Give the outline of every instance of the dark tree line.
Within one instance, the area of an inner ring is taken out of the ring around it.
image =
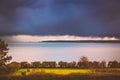
[[[8,65],[13,65],[14,63],[15,66],[18,65],[20,69],[21,68],[75,68],[88,69],[92,69],[93,67],[93,69],[97,68],[95,69],[100,68],[120,68],[120,62],[116,61],[109,61],[107,64],[106,61],[100,61],[102,62],[96,61],[89,61],[88,58],[83,56],[83,58],[82,56],[78,62],[72,61],[74,62],[69,62],[61,61],[57,63],[58,62],[52,61],[46,61],[40,62],[38,61],[29,63],[27,62],[20,62],[22,63],[13,62],[10,64]],[[18,70],[18,67],[17,68]]]

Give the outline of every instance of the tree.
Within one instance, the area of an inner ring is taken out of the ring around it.
[[[34,62],[31,63],[31,64],[33,68],[37,68],[41,67],[41,63],[38,61]]]
[[[82,56],[80,59],[81,62],[88,62],[89,61],[87,57],[86,56]]]
[[[93,68],[100,68],[100,63],[98,61],[94,61],[93,64]]]
[[[20,67],[20,63],[16,62],[10,62],[12,63],[8,64],[8,68],[10,72],[14,72],[20,69],[21,65]]]
[[[79,61],[78,64],[79,67],[82,68],[88,68],[89,66],[89,61],[87,57],[86,56],[82,56]]]
[[[42,67],[49,68],[55,68],[56,66],[56,62],[54,61],[46,61],[42,62]]]
[[[67,62],[60,61],[58,64],[60,67],[61,68],[66,68],[67,66]]]
[[[7,55],[9,48],[8,49],[8,44],[4,41],[0,39],[0,73],[6,73],[8,71],[7,68],[7,64],[12,58],[12,57]]]
[[[74,61],[69,63],[68,64],[68,68],[75,68],[76,66],[76,62]]]
[[[106,61],[102,61],[100,64],[100,68],[106,68]]]
[[[21,64],[20,62],[21,68],[30,68],[30,64],[29,63],[25,61],[26,62],[21,62]]]
[[[94,62],[90,61],[88,62],[89,68],[94,68],[93,63]]]
[[[119,68],[119,63],[116,61],[109,61],[108,66],[110,68]]]

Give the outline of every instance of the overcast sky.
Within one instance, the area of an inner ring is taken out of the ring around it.
[[[0,37],[6,41],[10,42],[14,42],[18,41],[23,42],[27,42],[31,41],[32,42],[48,40],[120,40],[120,0],[0,0]],[[90,53],[94,53],[97,55],[90,54],[88,54],[92,56],[89,58],[93,58],[100,59],[100,55],[102,55],[102,60],[105,56],[106,59],[111,60],[115,59],[119,60],[120,51],[119,46],[116,46],[116,44],[114,45],[107,45],[111,48],[106,47],[108,46],[103,47],[101,47],[105,49],[101,49],[97,47],[94,45],[90,45],[96,47],[92,49],[90,48],[89,47],[89,51],[87,48],[83,49],[84,45],[76,50],[77,49],[76,47],[75,51],[80,51],[79,54],[84,55]],[[15,52],[17,52],[21,54],[30,53],[31,51],[32,57],[30,58],[34,59],[38,59],[34,57],[32,51],[36,51],[36,49],[28,47],[14,47],[12,48],[10,44],[10,54],[13,55],[13,58],[20,59],[20,57],[18,58],[19,55]],[[60,57],[61,54],[64,49],[69,51],[70,50],[63,47],[64,48],[63,50],[59,48],[58,48],[53,49],[53,53],[55,53],[55,49],[57,50],[58,55],[56,56]],[[73,49],[69,49],[72,50],[70,53],[73,54],[78,52],[75,52],[72,53]],[[47,56],[52,59],[57,58],[57,57],[52,58],[53,57]],[[38,57],[44,58],[45,57],[38,56],[37,54],[37,58]],[[48,51],[50,54],[50,50],[44,50],[44,51]],[[108,51],[104,53],[104,50]],[[73,55],[67,54],[69,55],[73,57]],[[26,55],[25,57],[24,55],[25,59],[27,59]],[[42,50],[40,52],[42,55]],[[91,50],[94,52],[90,52]],[[21,60],[25,60],[23,59],[21,58]],[[83,48],[80,50],[78,49]],[[36,52],[38,54],[39,52]],[[78,53],[77,56],[79,56]],[[62,58],[64,58],[63,55]],[[77,59],[76,56],[75,59]],[[89,45],[87,46],[90,47]]]
[[[115,37],[120,38],[120,0],[0,0],[0,36],[19,35],[36,35],[40,36],[47,35],[67,35],[84,36],[106,37],[105,36],[111,37]]]

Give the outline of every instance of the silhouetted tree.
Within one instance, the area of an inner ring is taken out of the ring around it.
[[[2,40],[0,38],[0,73],[4,73],[7,72],[7,62],[9,62],[12,58],[12,57],[7,55],[9,48],[8,49],[8,44]]]
[[[100,68],[106,68],[106,61],[102,61],[100,64]]]
[[[39,61],[37,62],[32,62],[31,65],[33,68],[37,68],[41,67],[41,63]]]
[[[86,56],[82,56],[79,61],[84,62],[88,62],[89,61],[87,57]]]
[[[42,63],[42,67],[49,68],[55,68],[56,66],[56,62],[54,61],[45,61]]]
[[[109,61],[108,66],[110,68],[119,68],[119,63],[116,61]]]
[[[27,62],[22,62],[20,63],[21,67],[22,68],[30,68],[30,64]]]
[[[93,68],[100,68],[100,63],[98,61],[94,61],[93,64]]]
[[[66,64],[69,66],[67,67],[71,68],[75,68],[76,66],[76,62],[74,61]]]
[[[119,66],[120,69],[120,63],[118,64]]]
[[[67,66],[67,62],[60,61],[58,64],[60,67],[61,68],[66,68]]]
[[[79,68],[82,68],[82,62],[79,61],[77,64],[78,69]]]
[[[88,63],[88,68],[93,68],[93,63],[94,62],[90,61]]]
[[[89,62],[88,58],[84,56],[82,56],[79,61],[78,63],[78,67],[81,68],[88,68],[89,66],[88,62],[89,64]]]

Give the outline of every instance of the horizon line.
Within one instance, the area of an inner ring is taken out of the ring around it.
[[[69,35],[55,35],[43,36],[39,36],[33,35],[35,36],[31,35],[14,35],[12,36],[6,36],[0,37],[3,39],[9,42],[36,42],[51,41],[120,41],[120,39],[115,37],[107,37],[109,36],[103,37],[99,37],[87,36],[89,37],[85,36],[81,36]]]

